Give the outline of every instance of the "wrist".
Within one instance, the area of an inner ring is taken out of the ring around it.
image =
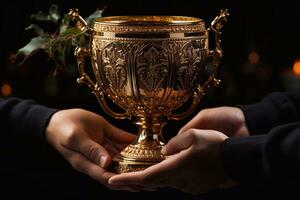
[[[240,124],[240,125],[237,131],[236,132],[235,137],[239,137],[250,136],[250,133],[246,123],[245,115],[242,109],[238,107],[235,107],[235,113],[236,117],[238,120]]]
[[[219,150],[219,152],[220,164],[223,176],[223,179],[218,186],[218,188],[229,188],[233,187],[238,186],[238,183],[227,173],[225,168],[225,164],[223,160],[222,151],[222,147],[226,141],[226,138],[221,144]]]
[[[45,139],[48,143],[52,145],[54,144],[53,133],[57,132],[57,127],[59,127],[57,123],[57,122],[61,120],[57,117],[59,117],[59,112],[60,114],[61,110],[56,110],[49,119],[49,120],[45,128],[45,132],[44,135]]]

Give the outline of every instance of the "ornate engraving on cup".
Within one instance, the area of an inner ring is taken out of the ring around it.
[[[139,50],[138,54],[137,52],[136,62],[137,84],[139,85],[140,93],[142,93],[145,99],[145,103],[151,104],[155,101],[160,99],[154,99],[157,98],[157,94],[165,84],[168,73],[168,55],[166,50],[160,45],[153,43],[149,43]]]
[[[111,44],[104,49],[103,48],[102,55],[102,61],[104,73],[107,80],[109,84],[113,89],[119,93],[123,92],[125,88],[127,80],[127,72],[126,65],[127,67],[126,58],[126,52],[116,44],[115,43],[111,43]]]
[[[178,79],[178,85],[179,89],[185,91],[189,91],[192,87],[192,86],[197,84],[197,80],[198,76],[200,70],[203,66],[201,62],[202,58],[201,51],[204,48],[200,46],[195,42],[190,42],[184,46],[180,54],[179,55],[180,65],[178,69],[178,76],[177,81]]]
[[[94,37],[92,44],[93,54],[92,56],[96,58],[97,63],[93,64],[99,68],[96,73],[97,79],[104,87],[112,101],[116,102],[119,106],[133,115],[138,116],[145,114],[151,115],[170,116],[175,109],[179,107],[190,98],[193,92],[198,85],[206,65],[205,64],[208,52],[205,48],[205,38],[196,40],[186,39],[173,39],[161,41],[162,40],[147,42],[137,39],[125,40],[121,43],[116,43],[114,38],[108,38]],[[106,45],[98,45],[101,43]],[[130,64],[130,68],[126,67]]]
[[[78,61],[79,71],[81,75],[79,82],[86,82],[97,98],[103,109],[112,116],[119,119],[130,118],[139,126],[139,133],[137,139],[114,158],[114,170],[118,173],[141,170],[163,160],[164,156],[160,152],[164,144],[161,134],[162,128],[168,119],[182,119],[194,111],[208,87],[219,82],[215,77],[216,72],[222,52],[220,48],[220,29],[228,14],[226,10],[222,10],[219,16],[215,18],[210,29],[215,32],[216,50],[208,50],[208,33],[202,20],[197,18],[169,16],[111,17],[97,19],[92,30],[91,46],[87,49],[77,48],[75,52]],[[84,61],[86,56],[90,56],[96,83],[85,73]],[[117,112],[112,110],[106,101],[106,97],[119,106],[125,112]],[[191,103],[186,110],[179,113],[175,111],[190,99]],[[71,11],[71,16],[76,19],[77,14]]]

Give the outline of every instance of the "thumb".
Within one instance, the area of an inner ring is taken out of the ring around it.
[[[171,155],[179,152],[190,147],[193,143],[195,138],[192,129],[190,129],[184,134],[180,134],[172,138],[162,149],[162,154],[167,155]]]
[[[90,160],[104,168],[109,166],[108,165],[110,164],[111,160],[110,156],[106,149],[96,142],[92,140],[87,136],[83,135],[76,135],[76,137],[75,135],[69,144],[68,143],[68,148],[69,148],[82,154]]]

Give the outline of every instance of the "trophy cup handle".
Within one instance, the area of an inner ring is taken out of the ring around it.
[[[89,51],[88,50],[84,48],[76,47],[75,52],[76,53],[74,53],[78,63],[78,69],[80,76],[77,80],[78,83],[81,84],[85,83],[91,89],[92,93],[96,96],[99,103],[104,111],[111,116],[118,119],[125,119],[129,117],[128,113],[127,112],[121,113],[116,112],[111,109],[110,108],[107,104],[105,98],[105,96],[102,89],[101,89],[97,83],[95,84],[88,75],[85,71],[86,66],[85,63],[85,57],[89,57],[90,55]]]
[[[226,22],[229,16],[227,9],[221,9],[219,15],[211,22],[211,26],[208,30],[213,32],[215,36],[215,49],[213,50],[209,50],[208,55],[208,62],[211,66],[212,68],[212,72],[210,76],[204,85],[202,86],[199,85],[196,90],[193,94],[193,100],[192,104],[187,110],[182,113],[176,114],[172,114],[169,119],[172,119],[179,120],[188,116],[196,109],[202,97],[211,85],[218,86],[220,82],[220,80],[216,79],[217,69],[220,62],[221,57],[223,56],[223,52],[221,46],[221,40],[220,38],[221,34],[220,30],[223,26],[223,23]]]
[[[227,21],[229,16],[228,10],[226,9],[221,9],[220,12],[220,14],[216,17],[215,18],[211,23],[211,25],[209,29],[207,30],[210,30],[214,32],[215,36],[215,50],[209,52],[215,52],[213,53],[218,54],[218,55],[220,59],[223,55],[223,53],[220,43],[221,45],[221,40],[220,38],[221,34],[220,30],[223,26],[223,23]]]
[[[77,8],[73,8],[69,11],[68,15],[71,19],[71,20],[76,22],[76,28],[80,29],[82,31],[88,28],[88,24],[87,23],[79,14],[79,10]]]
[[[208,30],[213,32],[215,36],[215,49],[209,51],[208,59],[210,60],[211,65],[212,69],[212,73],[209,78],[209,79],[202,87],[203,92],[205,92],[210,86],[211,85],[218,86],[221,81],[218,79],[216,79],[216,77],[218,66],[220,62],[221,57],[223,57],[223,51],[221,47],[221,31],[220,31],[223,26],[223,23],[227,21],[229,14],[227,9],[221,9],[219,14],[211,23],[210,29],[209,27]]]
[[[99,103],[104,111],[111,116],[118,119],[124,119],[129,118],[129,114],[127,112],[121,113],[116,112],[111,109],[107,104],[105,98],[104,92],[103,91],[97,83],[95,84],[88,75],[85,71],[86,66],[85,65],[85,57],[91,57],[90,51],[86,48],[76,47],[74,53],[75,56],[77,60],[78,65],[78,69],[80,76],[81,77],[76,80],[80,84],[85,83],[91,89],[92,93],[96,96]],[[77,28],[83,31],[86,30],[91,30],[93,29],[89,28],[87,23],[79,14],[79,10],[75,8],[70,10],[68,14],[73,21],[76,22],[76,28]]]
[[[88,75],[85,71],[85,57],[89,56],[89,53],[87,49],[79,48],[81,47],[76,47],[74,53],[75,56],[77,60],[78,66],[78,71],[80,75],[80,78],[77,79],[77,81],[79,84],[83,84],[84,82],[94,93],[95,89],[95,84]]]
[[[171,119],[176,120],[180,120],[184,118],[189,116],[197,107],[204,94],[204,92],[202,88],[203,87],[198,86],[196,90],[195,92],[194,90],[193,96],[193,100],[192,104],[187,110],[182,113],[177,114],[173,114],[168,118]]]

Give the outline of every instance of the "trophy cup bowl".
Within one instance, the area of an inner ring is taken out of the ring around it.
[[[205,22],[199,18],[178,16],[125,16],[105,17],[96,19],[92,27],[87,27],[86,23],[79,15],[77,9],[72,9],[69,14],[76,22],[76,26],[81,29],[89,29],[91,33],[90,45],[86,48],[77,47],[75,50],[80,76],[78,83],[86,83],[97,98],[104,111],[115,118],[120,119],[132,119],[139,128],[138,138],[118,154],[113,160],[113,170],[118,173],[137,171],[142,170],[165,159],[161,152],[164,142],[162,136],[162,128],[169,119],[179,120],[191,114],[196,108],[205,92],[210,85],[216,85],[220,82],[215,78],[219,61],[223,54],[220,45],[220,30],[228,15],[227,10],[221,10],[219,15],[213,21],[208,29],[205,28]],[[208,40],[209,30],[215,34],[215,50],[209,50]],[[91,60],[94,80],[89,77],[85,64],[86,57]],[[108,104],[109,99],[124,111],[119,113]]]

